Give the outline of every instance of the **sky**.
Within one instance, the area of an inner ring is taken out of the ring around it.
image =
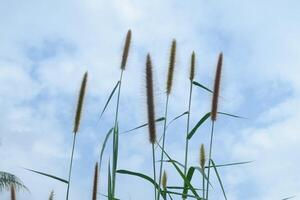
[[[196,52],[196,80],[212,89],[218,54],[223,51],[224,57],[220,103],[220,111],[243,116],[247,119],[235,119],[223,116],[218,116],[215,131],[213,158],[218,164],[243,161],[255,161],[249,164],[219,169],[229,200],[278,200],[295,195],[295,199],[300,199],[300,175],[298,168],[300,161],[300,123],[300,114],[296,111],[300,104],[299,55],[300,49],[300,2],[295,0],[238,1],[194,0],[187,1],[171,0],[160,1],[116,0],[105,1],[101,0],[53,0],[0,1],[0,7],[0,155],[0,170],[16,174],[31,191],[20,191],[17,195],[20,200],[35,200],[46,199],[52,189],[56,192],[56,199],[64,199],[66,188],[65,184],[28,172],[22,168],[28,168],[53,174],[62,177],[67,177],[72,141],[73,121],[80,82],[85,71],[89,73],[87,91],[80,130],[77,138],[70,199],[75,200],[90,199],[94,164],[99,160],[99,152],[106,133],[113,125],[115,105],[112,101],[102,119],[98,122],[99,113],[119,77],[122,50],[127,29],[132,29],[132,44],[122,86],[119,124],[121,132],[146,122],[145,71],[146,54],[151,53],[154,70],[156,113],[157,117],[163,116],[165,97],[165,87],[169,50],[172,39],[176,39],[178,47],[173,90],[170,99],[169,117],[173,118],[187,110],[189,59],[192,51]],[[152,176],[151,149],[146,128],[120,136],[120,156],[118,168],[136,171]],[[119,175],[117,179],[117,196],[121,199],[153,199],[153,189],[150,184],[135,177]],[[167,130],[166,150],[174,158],[183,162],[186,118],[181,118]],[[203,90],[194,88],[191,118],[192,127],[210,108],[211,95]],[[190,144],[189,165],[198,165],[199,146],[203,143],[208,146],[210,123],[209,121],[198,130]],[[104,164],[100,174],[100,193],[106,193],[107,163],[111,155],[110,142],[103,159]],[[180,183],[180,178],[171,165],[165,165],[170,186]],[[222,199],[222,193],[214,175],[211,199]],[[0,193],[1,198],[8,199],[8,191]],[[192,183],[201,184],[199,174]],[[162,124],[158,124],[158,134],[162,133]]]

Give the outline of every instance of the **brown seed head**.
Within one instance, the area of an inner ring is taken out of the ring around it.
[[[16,200],[16,195],[15,186],[13,185],[12,184],[10,189],[11,195],[11,200]]]
[[[124,70],[125,70],[126,65],[129,52],[131,40],[131,30],[128,30],[125,43],[123,51],[122,59],[121,64],[121,69]]]
[[[221,52],[219,55],[217,67],[215,77],[214,87],[212,103],[211,116],[211,120],[214,121],[215,121],[217,117],[218,107],[218,102],[220,89],[221,73],[222,69],[223,55]]]
[[[165,170],[164,169],[162,180],[162,185],[164,189],[165,191],[167,187],[167,174]]]
[[[190,80],[193,81],[194,80],[195,72],[195,53],[193,50],[191,57],[190,73]]]
[[[155,116],[154,98],[153,89],[153,79],[152,64],[150,55],[148,53],[146,63],[146,84],[147,102],[148,120],[149,138],[150,143],[153,144],[155,143],[156,139],[156,135]]]
[[[78,132],[80,123],[81,116],[83,104],[86,88],[87,80],[88,76],[88,72],[85,72],[84,76],[82,81],[80,90],[77,104],[77,108],[75,118],[74,124],[74,128],[73,131],[75,135]]]
[[[200,150],[200,158],[199,162],[200,160],[200,165],[203,170],[205,168],[206,158],[204,145],[202,143]]]
[[[97,200],[97,195],[98,181],[98,161],[95,166],[94,176],[93,189],[93,193],[92,200]]]
[[[175,64],[176,56],[176,42],[175,38],[172,42],[170,54],[169,63],[168,73],[167,80],[167,85],[166,90],[168,96],[171,92],[173,81],[173,77]]]

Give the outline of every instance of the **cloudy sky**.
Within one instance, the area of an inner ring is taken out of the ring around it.
[[[274,200],[296,195],[295,199],[300,199],[300,175],[299,171],[300,157],[300,114],[297,109],[300,105],[299,55],[300,31],[300,2],[295,0],[210,1],[198,0],[185,1],[97,0],[54,0],[50,1],[38,0],[21,1],[13,0],[0,0],[0,158],[0,170],[14,173],[21,178],[32,192],[18,192],[18,200],[35,200],[46,199],[51,190],[55,190],[57,199],[64,199],[66,187],[61,183],[24,171],[23,167],[39,170],[62,177],[67,177],[72,137],[72,129],[78,90],[84,72],[89,71],[88,88],[80,131],[77,142],[71,191],[71,200],[90,199],[94,164],[99,159],[99,149],[107,131],[112,127],[115,106],[111,104],[101,121],[97,124],[99,113],[119,76],[120,61],[125,35],[128,29],[133,29],[132,44],[122,90],[119,125],[122,132],[146,121],[144,64],[146,55],[150,51],[153,60],[155,80],[155,95],[158,117],[163,115],[165,96],[165,82],[170,44],[173,38],[177,38],[178,50],[173,91],[170,100],[170,118],[180,114],[187,110],[189,57],[193,49],[197,55],[197,81],[212,88],[218,52],[224,52],[224,69],[222,77],[220,110],[244,116],[248,119],[240,120],[219,116],[216,126],[214,160],[219,163],[255,160],[249,165],[219,169],[230,200]],[[137,171],[151,175],[151,147],[148,141],[147,128],[120,137],[120,155],[119,168]],[[134,177],[119,175],[116,193],[120,199],[153,199],[151,185]],[[182,118],[167,131],[167,151],[175,158],[183,162],[184,149],[185,119]],[[199,89],[194,89],[192,119],[194,125],[210,108],[211,95]],[[196,134],[191,143],[189,164],[194,165],[198,164],[198,150],[201,143],[208,144],[209,125],[208,121]],[[106,182],[107,162],[110,156],[110,149],[106,150],[101,175],[101,193],[106,193]],[[178,184],[180,180],[173,168],[166,164],[170,185]],[[216,184],[212,192],[213,199],[222,199],[220,187]],[[0,197],[8,200],[8,192],[1,192]],[[195,176],[195,185],[200,184],[200,176]],[[157,129],[161,135],[161,123]]]

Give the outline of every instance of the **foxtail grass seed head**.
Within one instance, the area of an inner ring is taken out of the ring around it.
[[[80,90],[77,104],[77,108],[75,118],[74,124],[74,128],[73,131],[75,135],[78,132],[80,123],[82,110],[84,99],[86,88],[87,80],[88,76],[88,72],[85,72],[84,76],[82,81]]]
[[[203,144],[201,144],[200,153],[200,160],[199,158],[201,168],[204,169],[205,167],[206,160],[205,149]]]
[[[98,170],[99,172],[98,167],[98,161],[95,166],[94,176],[93,187],[93,193],[92,200],[97,200],[97,195],[98,181]]]
[[[54,191],[52,190],[49,196],[49,199],[47,200],[54,200]]]
[[[176,41],[175,38],[172,42],[170,54],[169,63],[167,79],[167,85],[166,90],[168,96],[171,93],[173,81],[173,77],[175,64],[176,58]]]
[[[220,90],[221,73],[222,69],[223,55],[221,52],[219,55],[217,67],[215,77],[214,87],[212,103],[211,116],[211,120],[214,121],[217,119],[218,106],[218,102]]]
[[[129,52],[131,40],[131,30],[128,30],[125,43],[123,51],[122,59],[121,64],[121,69],[124,70],[125,70],[126,65]]]
[[[150,55],[148,53],[146,63],[146,84],[147,102],[148,121],[149,136],[149,140],[151,144],[154,144],[156,140],[156,135],[155,116],[154,98],[153,89],[153,79],[152,64]]]
[[[11,195],[11,200],[16,200],[16,195],[15,186],[13,185],[12,184],[10,189]]]
[[[195,53],[193,50],[191,57],[190,73],[190,80],[193,81],[195,76]]]
[[[165,170],[164,169],[162,180],[162,185],[164,189],[165,191],[167,187],[167,174]]]

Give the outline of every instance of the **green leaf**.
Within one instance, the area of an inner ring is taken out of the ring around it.
[[[189,182],[191,182],[195,169],[194,167],[190,167],[187,173],[186,178]],[[188,186],[186,182],[184,184],[183,194],[182,192],[182,198],[185,199],[186,199],[189,187],[188,189]]]
[[[188,114],[188,111],[187,111],[183,113],[182,114],[177,116],[170,121],[167,126],[167,127],[176,120],[183,116]]]
[[[113,89],[104,107],[100,115],[99,120],[100,120],[106,109],[113,95],[118,87],[120,83],[120,82],[119,80]]]
[[[107,189],[108,193],[108,199],[111,200],[112,198],[112,190],[111,175],[110,162],[110,158],[109,160],[108,165],[108,191]]]
[[[193,84],[211,93],[212,93],[214,92],[205,86],[195,81],[193,81]]]
[[[182,196],[183,194],[178,192],[170,191],[166,191],[166,193],[177,195],[178,195]],[[197,197],[192,195],[187,194],[184,196],[188,197],[195,198],[197,199]]]
[[[59,177],[53,175],[38,171],[25,168],[24,169],[35,173],[38,174],[51,178],[67,184],[68,184],[68,181]]]
[[[218,114],[229,116],[234,118],[247,119],[244,117],[240,116],[227,113],[223,112],[218,112]]]
[[[163,194],[163,190],[160,190],[158,189],[160,188],[158,184],[151,178],[148,176],[141,173],[129,171],[127,170],[117,170],[117,173],[122,174],[130,175],[139,177],[145,180],[146,180],[155,186],[155,189],[156,187],[158,191],[160,191],[160,193],[164,199],[166,199],[164,195]]]
[[[113,182],[112,188],[112,192],[114,195],[115,187],[115,183],[114,185],[116,178],[116,174],[118,158],[118,149],[119,133],[118,124],[117,122],[115,129],[114,127],[114,131],[113,148],[113,161],[112,166],[113,164],[112,169],[112,184]]]
[[[189,141],[192,137],[196,132],[199,127],[210,117],[211,113],[209,112],[205,114],[199,121],[195,126],[190,132],[187,137],[188,137]]]
[[[114,129],[115,128],[111,128],[106,135],[106,136],[102,145],[101,151],[100,152],[99,167],[101,170],[102,160],[103,155],[106,145],[106,144],[110,136]]]
[[[218,172],[215,164],[213,160],[211,158],[211,162],[214,170],[216,174],[220,185],[225,199],[227,200],[226,194],[221,180],[220,176]]]
[[[181,186],[167,186],[167,189],[173,189],[177,190],[175,189],[182,190],[185,188]],[[201,190],[203,189],[195,188],[195,190]]]
[[[189,188],[196,197],[200,200],[202,199],[197,193],[195,189],[192,185],[188,180],[184,174],[176,164],[171,157],[167,154],[165,150],[163,150],[161,146],[157,143],[157,144],[163,152],[168,158],[171,162],[174,167],[179,174],[181,176],[185,183],[187,183],[187,184]]]
[[[141,125],[126,131],[125,131],[120,134],[123,134],[136,130],[149,125],[147,124],[149,123],[145,123]],[[157,119],[154,121],[158,122],[162,121],[166,118],[162,117]]]
[[[216,168],[221,167],[232,166],[246,164],[254,162],[252,161],[247,161],[245,162],[240,162],[232,163],[217,165],[215,165]],[[207,166],[204,168],[208,168],[208,166]],[[211,168],[214,166],[210,166]]]

